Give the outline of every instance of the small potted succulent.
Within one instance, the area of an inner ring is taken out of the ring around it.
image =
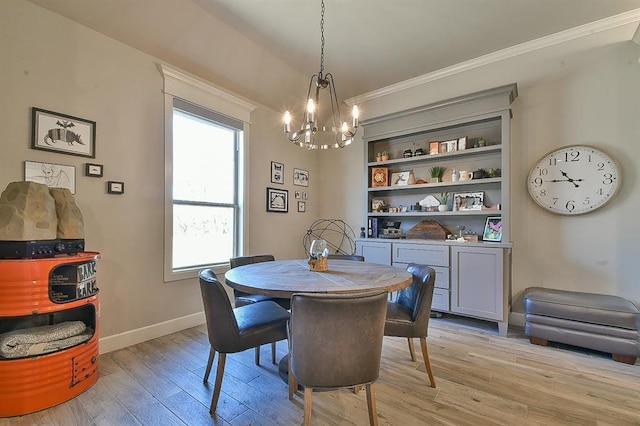
[[[448,211],[448,201],[450,196],[449,192],[445,192],[441,193],[440,201],[440,205],[438,206],[438,210],[442,212],[444,211]]]
[[[431,168],[430,168],[429,172],[431,177],[430,179],[430,183],[438,183],[442,181],[442,178],[446,169],[445,167],[439,166],[435,166]]]
[[[382,160],[382,156],[381,152],[378,152],[376,155],[376,160],[377,162],[381,162]]]
[[[389,155],[387,151],[383,151],[381,155],[382,159],[382,161],[386,161],[389,160]]]

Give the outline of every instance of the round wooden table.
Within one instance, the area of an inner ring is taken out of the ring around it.
[[[409,286],[412,282],[412,275],[403,269],[380,264],[357,261],[328,259],[328,270],[323,272],[310,271],[306,258],[305,260],[288,260],[263,262],[241,266],[231,269],[225,273],[225,280],[230,287],[244,292],[265,295],[282,298],[289,298],[296,293],[330,293],[339,294],[358,293],[374,291],[396,291]],[[288,384],[288,362],[289,356],[287,353],[279,363],[279,374],[284,382]]]
[[[373,291],[396,291],[410,285],[413,277],[404,269],[380,264],[346,260],[328,259],[328,271],[320,272],[310,271],[306,258],[305,260],[287,260],[256,263],[234,268],[226,272],[225,277],[226,283],[233,288],[247,293],[262,294],[282,298],[289,298],[296,293],[357,293]]]

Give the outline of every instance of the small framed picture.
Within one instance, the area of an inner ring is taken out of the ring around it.
[[[294,185],[307,187],[309,184],[309,172],[305,170],[294,168],[293,179],[293,181]]]
[[[275,188],[271,188],[267,187],[266,198],[266,211],[269,212],[288,213],[288,190],[284,190]]]
[[[484,192],[464,192],[462,193],[455,193],[453,197],[453,211],[477,211],[482,210],[484,203]]]
[[[284,184],[284,164],[272,161],[271,164],[271,182],[274,183],[280,184]]]
[[[300,191],[296,191],[295,190],[294,195],[296,199],[300,199],[301,197],[301,193]]]
[[[302,199],[307,200],[308,196],[307,192],[302,192]]]
[[[486,241],[500,242],[502,234],[502,219],[499,215],[498,217],[487,217],[486,221],[485,228],[483,235],[483,240]]]
[[[298,212],[306,212],[306,203],[303,201],[298,201]]]
[[[462,137],[458,139],[457,147],[458,151],[464,150],[466,149],[467,137]]]
[[[439,150],[440,142],[436,141],[432,141],[430,142],[429,143],[429,153],[430,155],[434,155],[439,153]]]
[[[455,140],[451,140],[444,142],[446,145],[446,152],[453,152],[457,151],[458,144],[458,140],[456,138]]]
[[[52,188],[68,188],[72,194],[75,194],[75,166],[29,161],[24,161],[24,180],[40,183]]]
[[[107,192],[110,194],[117,194],[119,195],[124,193],[124,182],[116,181],[108,181],[107,184]]]
[[[74,155],[95,158],[95,146],[96,122],[51,111],[41,109],[32,107],[32,143],[31,148],[56,152],[64,154]]]
[[[404,186],[408,185],[408,181],[410,176],[410,172],[409,171],[405,171],[403,172],[396,172],[392,173],[391,178],[391,186]]]
[[[86,163],[85,166],[85,175],[91,177],[103,177],[103,165],[97,164]]]
[[[387,167],[373,167],[371,170],[371,187],[384,187],[389,186],[389,176]]]

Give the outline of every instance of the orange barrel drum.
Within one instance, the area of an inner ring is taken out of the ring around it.
[[[71,399],[91,387],[98,380],[99,348],[98,344],[99,292],[96,281],[99,252],[84,252],[78,254],[39,259],[0,260],[0,417],[17,416],[48,408]],[[27,355],[18,355],[10,352],[11,347],[2,345],[8,333],[17,330],[38,330],[38,327],[76,323],[80,321],[87,327],[83,332],[91,337],[81,343],[52,352],[31,347]]]

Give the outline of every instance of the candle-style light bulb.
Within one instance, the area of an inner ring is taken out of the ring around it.
[[[353,126],[354,128],[358,127],[359,123],[359,110],[357,105],[354,105],[352,109],[353,122]]]
[[[284,115],[283,121],[284,123],[284,132],[286,133],[290,133],[291,114],[290,113],[289,111],[286,111]]]
[[[310,98],[308,101],[307,106],[307,122],[311,123],[314,122],[314,117],[315,105],[313,101],[314,100]]]

